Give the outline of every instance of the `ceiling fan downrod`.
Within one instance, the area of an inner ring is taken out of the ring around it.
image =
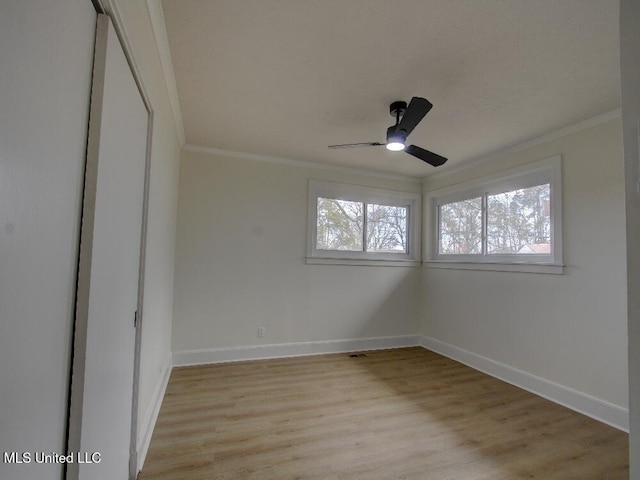
[[[396,101],[390,104],[390,115],[396,118],[396,127],[399,123],[401,118],[404,114],[407,109],[407,103],[403,101]]]

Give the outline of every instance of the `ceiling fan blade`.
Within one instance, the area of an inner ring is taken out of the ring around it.
[[[418,124],[430,110],[434,106],[427,100],[420,97],[413,97],[411,100],[398,125],[395,131],[404,130],[405,135],[409,135]]]
[[[374,142],[366,142],[364,143],[355,143],[347,144],[329,145],[328,148],[335,149],[346,148],[365,147],[378,146],[382,146],[386,145],[384,143]]]
[[[427,150],[421,148],[414,145],[410,145],[405,148],[405,152],[413,156],[430,164],[435,167],[442,165],[447,162],[447,158],[441,156]]]

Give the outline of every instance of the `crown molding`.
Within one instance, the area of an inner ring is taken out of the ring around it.
[[[264,162],[274,164],[315,169],[328,171],[345,174],[350,174],[361,175],[405,182],[419,185],[422,181],[422,177],[413,177],[404,175],[394,174],[359,168],[341,166],[317,162],[305,161],[258,154],[226,150],[210,147],[191,144],[184,144],[183,150],[189,152],[243,159],[259,162]]]
[[[154,37],[159,56],[174,122],[180,146],[185,146],[185,133],[184,126],[173,67],[163,10],[161,4],[161,0],[146,0],[147,8],[149,15]]]
[[[486,164],[512,154],[526,150],[596,126],[621,117],[621,107],[613,110],[565,127],[514,145],[496,151],[487,155],[475,158],[456,165],[447,170],[441,171],[422,177],[423,183],[436,179],[444,178],[475,167]]]

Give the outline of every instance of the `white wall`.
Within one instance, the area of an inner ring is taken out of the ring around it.
[[[163,385],[170,366],[171,354],[171,328],[173,304],[174,259],[180,153],[180,147],[163,73],[145,0],[117,0],[115,4],[127,37],[136,64],[154,113],[154,123],[151,156],[149,201],[145,271],[144,276],[143,327],[142,334],[138,420],[138,447],[144,449],[149,439],[162,392]]]
[[[421,269],[408,267],[372,267],[305,264],[307,216],[307,183],[310,178],[417,192],[420,184],[300,167],[290,166],[184,151],[181,164],[177,244],[173,339],[173,352],[243,346],[407,335],[418,333],[418,286]],[[257,338],[257,326],[266,326],[265,338]]]
[[[36,0],[0,1],[0,184],[0,452],[65,452],[67,402],[81,201],[83,182],[96,13],[89,0],[61,0],[52,8]],[[63,472],[61,465],[8,465],[0,460],[0,477],[4,479],[60,479]]]
[[[627,371],[626,280],[624,186],[620,119],[614,119],[602,124],[446,177],[428,181],[425,188],[431,190],[492,173],[510,167],[560,154],[563,158],[563,219],[565,275],[497,272],[425,269],[422,287],[422,331],[426,336],[564,386],[623,409],[627,408]]]
[[[640,263],[640,196],[637,188],[640,176],[640,58],[637,54],[640,50],[640,3],[635,0],[621,0],[621,74],[622,84],[622,102],[626,196],[627,234],[628,298],[629,357],[630,457],[630,478],[635,480],[640,479]]]

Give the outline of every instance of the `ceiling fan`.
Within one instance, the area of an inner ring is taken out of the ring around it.
[[[380,146],[386,146],[387,149],[393,151],[403,151],[436,167],[444,164],[448,159],[415,145],[406,145],[407,137],[430,110],[433,105],[426,99],[419,97],[413,97],[407,107],[407,102],[401,101],[397,101],[390,104],[390,114],[396,119],[396,123],[387,129],[386,143],[372,142],[331,145],[327,148],[333,149],[359,147]]]

